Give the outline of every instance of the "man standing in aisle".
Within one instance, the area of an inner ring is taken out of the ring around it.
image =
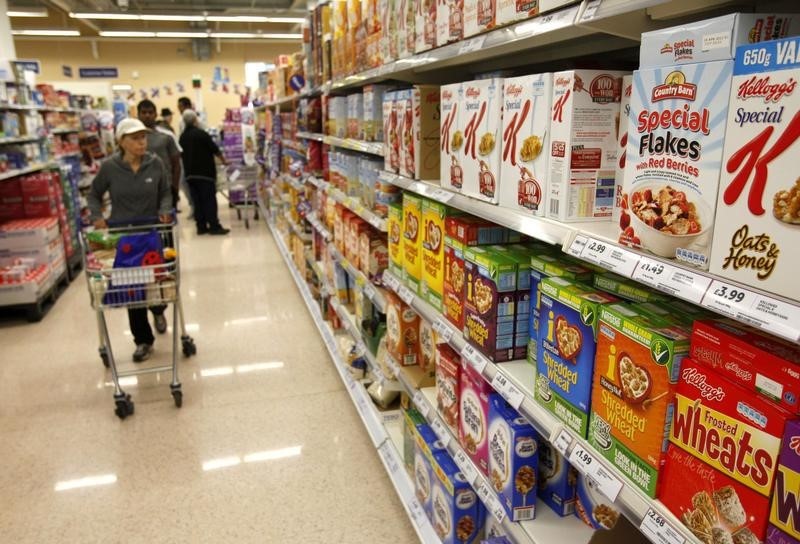
[[[223,165],[227,165],[227,161],[216,144],[208,133],[199,128],[197,115],[192,109],[186,109],[181,116],[186,127],[180,137],[180,144],[183,150],[183,163],[186,180],[189,185],[195,206],[194,213],[198,235],[208,234],[217,235],[224,235],[229,233],[229,229],[224,228],[219,224],[216,194],[216,165],[214,159],[215,155]]]
[[[172,126],[173,112],[168,108],[161,108],[161,120],[157,124],[158,128],[163,128],[168,130],[174,134],[174,130]]]
[[[177,106],[180,114],[178,136],[182,135],[185,129],[185,123],[183,119],[183,113],[187,110],[192,110],[193,106],[191,101],[187,96],[183,96],[178,99]]]
[[[137,115],[139,119],[149,130],[147,134],[147,145],[149,150],[162,160],[167,169],[170,176],[172,191],[172,204],[175,209],[178,201],[180,178],[180,152],[173,136],[165,134],[157,129],[157,110],[155,105],[151,100],[144,99],[137,106]]]

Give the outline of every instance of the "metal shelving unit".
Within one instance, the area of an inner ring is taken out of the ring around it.
[[[364,294],[376,307],[382,313],[386,313],[386,300],[384,294],[373,285],[364,274],[353,266],[341,253],[335,246],[333,242],[329,242],[327,247],[331,257],[341,265],[353,279],[358,287],[363,290]]]
[[[383,156],[383,142],[370,142],[347,138],[341,138],[332,136],[324,135],[322,141],[326,144],[336,147],[379,156]]]
[[[312,140],[316,141],[323,142],[325,137],[323,134],[298,131],[297,133],[297,137],[308,140]]]
[[[12,170],[6,172],[0,173],[0,181],[35,172],[48,168],[54,168],[58,166],[55,162],[48,162],[46,163],[40,163],[29,166],[25,168]]]

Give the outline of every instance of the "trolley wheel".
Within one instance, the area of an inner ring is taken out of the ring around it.
[[[115,413],[122,421],[128,416],[134,414],[134,404],[129,394],[124,394],[119,398],[115,397],[115,405],[116,403]]]
[[[256,208],[254,212],[254,220],[259,220],[259,212],[257,208]]]
[[[249,219],[248,217],[245,217],[244,222],[246,229],[248,229],[250,228]]]
[[[182,405],[182,394],[181,385],[179,384],[176,386],[171,384],[171,393],[173,397],[175,405],[179,409]]]
[[[98,350],[101,359],[104,366],[104,367],[109,368],[110,364],[109,355],[107,349],[104,347],[100,347]]]
[[[240,220],[241,220],[242,216],[241,215],[241,210],[239,209],[236,210],[237,215],[237,219]]]
[[[182,348],[184,356],[189,357],[193,356],[197,353],[197,349],[195,344],[192,338],[187,335],[181,337],[182,343]]]

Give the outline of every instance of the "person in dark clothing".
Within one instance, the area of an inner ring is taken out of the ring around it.
[[[87,200],[95,228],[103,229],[108,227],[102,213],[102,201],[106,192],[110,193],[112,208],[109,220],[117,223],[158,216],[162,223],[172,223],[171,178],[164,163],[152,152],[147,151],[147,138],[148,130],[142,122],[136,119],[128,118],[121,120],[116,129],[120,152],[104,162],[93,181]],[[147,308],[133,308],[128,310],[129,323],[136,347],[133,357],[134,362],[142,362],[150,357],[155,339],[148,320]],[[164,333],[168,329],[164,315],[165,305],[150,307],[154,315],[157,332]]]
[[[146,99],[139,102],[137,106],[137,115],[140,121],[150,130],[147,134],[148,151],[153,152],[162,160],[170,173],[173,201],[173,207],[177,207],[179,197],[180,175],[180,151],[175,142],[174,135],[160,131],[157,127],[157,112],[155,104]]]
[[[183,151],[183,162],[185,175],[195,205],[194,216],[197,228],[197,234],[225,235],[229,233],[229,229],[224,228],[219,224],[216,194],[216,165],[214,159],[215,155],[223,165],[227,165],[227,161],[210,135],[197,126],[198,121],[197,114],[192,110],[188,109],[183,112],[183,119],[186,127],[181,135],[179,143]]]

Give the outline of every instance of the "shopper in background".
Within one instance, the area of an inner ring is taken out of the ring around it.
[[[180,137],[180,144],[183,149],[183,163],[186,179],[189,185],[195,205],[194,212],[198,235],[208,234],[217,235],[224,235],[229,233],[229,229],[224,228],[219,224],[216,194],[216,164],[214,160],[215,155],[223,165],[227,165],[227,161],[210,135],[199,127],[197,115],[193,110],[188,109],[183,112],[183,120],[186,127]]]
[[[174,132],[171,125],[173,114],[169,108],[162,108],[161,113],[162,119],[156,122],[156,130],[170,137],[177,148],[179,153],[183,152],[178,139]],[[191,196],[190,189],[186,182],[182,164],[182,161],[178,160],[179,176],[179,188],[183,190],[190,207],[190,212],[189,219],[192,219],[194,214],[194,204]],[[181,210],[177,208],[177,200],[176,202],[176,212],[180,214]]]
[[[161,128],[167,129],[174,134],[174,130],[172,126],[173,112],[168,108],[162,108],[160,113],[161,119],[157,122],[157,126]]]
[[[126,117],[117,125],[116,136],[120,151],[102,164],[92,183],[88,198],[88,203],[95,228],[108,228],[102,213],[102,204],[105,193],[109,192],[112,206],[109,220],[115,223],[134,221],[157,216],[162,223],[171,223],[171,179],[163,162],[154,154],[148,151],[148,129],[140,120]],[[155,339],[149,323],[146,308],[128,309],[129,326],[137,348],[133,355],[134,362],[141,362],[150,357]],[[168,329],[164,313],[166,306],[151,306],[157,331],[162,334]]]
[[[155,104],[146,98],[137,104],[137,115],[140,121],[150,130],[147,134],[147,140],[148,150],[157,155],[167,167],[170,176],[172,191],[172,204],[176,209],[179,196],[180,174],[180,152],[173,136],[166,134],[156,128],[157,112]]]
[[[178,136],[182,135],[185,129],[185,124],[182,116],[185,111],[192,109],[193,111],[193,106],[191,101],[187,96],[183,96],[178,99],[177,105],[179,112],[182,115],[179,119],[179,127]]]

